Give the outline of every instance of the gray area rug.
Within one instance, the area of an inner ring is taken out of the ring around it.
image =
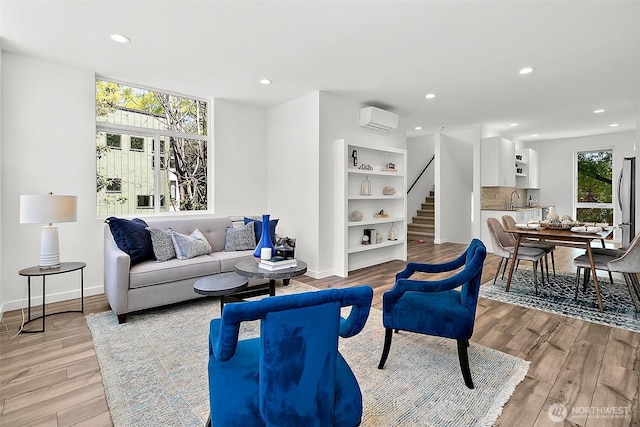
[[[475,389],[466,389],[459,367],[455,341],[403,332],[396,334],[384,370],[377,369],[384,339],[381,312],[373,308],[363,332],[354,337],[340,340],[340,350],[357,377],[364,398],[363,426],[486,426],[493,424],[516,387],[525,377],[530,362],[471,342],[469,350],[470,363]],[[112,311],[86,317],[98,358],[111,416],[115,426],[203,426],[208,416],[208,331],[210,319],[219,315],[218,299],[204,299],[130,315],[126,324],[120,325]],[[293,281],[289,286],[276,288],[278,294],[316,290],[306,285]],[[256,336],[259,332],[258,322],[243,325],[241,337]]]
[[[499,301],[607,325],[640,332],[640,313],[636,312],[626,284],[621,280],[615,280],[612,285],[608,277],[598,277],[604,312],[599,312],[593,281],[590,281],[585,292],[582,291],[582,282],[579,287],[578,298],[575,299],[576,275],[558,273],[555,277],[551,274],[549,282],[542,285],[539,279],[538,286],[538,293],[536,297],[532,271],[522,267],[514,273],[509,292],[505,292],[508,271],[503,280],[499,277],[494,286],[493,280],[481,286],[480,296]]]

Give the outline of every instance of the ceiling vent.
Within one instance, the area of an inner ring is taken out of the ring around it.
[[[364,107],[366,108],[361,108],[359,122],[360,126],[382,131],[389,132],[398,128],[399,115],[376,107]]]

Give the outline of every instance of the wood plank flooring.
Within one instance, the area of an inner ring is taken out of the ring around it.
[[[640,422],[640,334],[480,298],[475,329],[472,341],[532,361],[527,377],[516,389],[496,423],[500,426],[638,426]],[[22,313],[18,310],[4,314],[0,330],[0,423],[3,427],[26,426],[111,426],[101,375],[89,330],[81,313],[61,314],[47,318],[46,333],[15,335],[22,320]],[[333,277],[317,280],[304,276],[300,281],[322,288],[368,284],[374,288],[374,307],[381,308],[381,295],[393,285],[395,274],[404,268],[405,262],[393,261],[382,265],[352,272],[348,278]],[[459,255],[465,246],[454,244],[438,245],[410,242],[408,252],[409,261],[443,262]],[[578,408],[580,413],[569,413],[564,423],[552,422],[547,409],[556,402],[564,402],[568,408]],[[577,252],[568,248],[557,248],[556,265],[558,271],[574,272],[571,261]],[[85,298],[85,315],[109,310],[106,298],[101,295]],[[492,278],[498,263],[496,257],[490,253],[485,263],[483,283]],[[47,312],[75,309],[80,301],[75,300],[47,305]],[[606,411],[616,411],[616,416],[607,415]]]

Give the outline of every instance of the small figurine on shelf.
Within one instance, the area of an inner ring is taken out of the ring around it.
[[[353,160],[353,166],[356,167],[358,166],[357,151],[354,149],[352,152],[351,156]]]

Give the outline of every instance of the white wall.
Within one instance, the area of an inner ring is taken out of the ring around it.
[[[434,135],[407,138],[407,186],[411,186],[434,154]],[[412,217],[416,215],[418,209],[421,209],[421,204],[425,202],[425,197],[429,195],[434,188],[435,180],[434,169],[435,171],[435,159],[434,161],[407,196],[407,223],[412,222]]]
[[[451,130],[441,134],[437,134],[435,140],[436,167],[435,171],[436,191],[436,229],[434,243],[441,243],[450,242],[468,244],[475,234],[471,217],[472,212],[471,195],[474,191],[474,183],[480,175],[474,173],[478,168],[474,167],[478,142],[481,134],[476,126],[457,130]],[[474,214],[479,213],[475,208]],[[477,205],[478,196],[475,201]]]
[[[0,166],[2,163],[2,131],[1,133],[2,125],[2,60],[1,50],[2,48],[2,40],[0,37]],[[0,260],[3,258],[2,255],[2,204],[3,206],[2,199],[2,175],[0,172]],[[0,288],[0,320],[4,311],[4,307],[3,290],[1,285]],[[0,279],[2,278],[2,262],[0,261]]]
[[[270,161],[267,155],[267,110],[224,100],[214,99],[213,115],[214,172],[215,176],[213,201],[215,205],[209,207],[214,209],[216,216],[251,215],[261,215],[267,213],[267,189],[265,178]]]
[[[86,295],[102,293],[102,221],[96,218],[95,167],[95,92],[94,73],[71,68],[43,60],[2,52],[2,165],[0,173],[2,184],[2,260],[1,294],[5,311],[27,305],[25,299],[26,279],[16,273],[21,269],[39,264],[41,224],[19,224],[19,199],[21,194],[45,194],[50,191],[56,194],[78,195],[78,222],[58,224],[59,232],[61,261],[83,261],[87,263],[85,274]],[[47,278],[47,302],[80,297],[79,277],[71,274]],[[40,286],[34,286],[35,295],[40,295]]]
[[[267,135],[268,147],[266,159],[268,166],[266,173],[266,183],[267,211],[275,218],[280,219],[277,229],[278,234],[296,238],[296,257],[306,262],[308,266],[308,275],[315,276],[319,269],[319,253],[318,249],[319,231],[319,152],[318,148],[319,134],[319,95],[317,91],[269,109],[267,113]]]
[[[0,252],[0,306],[4,311],[26,306],[26,279],[16,274],[20,269],[39,264],[40,225],[19,223],[19,195],[24,194],[42,194],[47,193],[78,195],[78,222],[59,224],[61,261],[86,261],[85,280],[85,295],[103,293],[103,274],[102,249],[104,218],[96,217],[95,168],[95,77],[92,71],[77,69],[44,60],[2,52],[1,73],[1,119],[0,218]],[[266,188],[264,155],[266,151],[266,111],[223,101],[215,101],[214,127],[214,165],[215,216],[257,214],[266,209]],[[47,303],[79,297],[79,280],[69,274],[47,278]],[[38,286],[33,286],[35,295],[39,295]],[[39,304],[39,300],[34,298],[32,303]]]
[[[573,189],[575,184],[574,161],[576,151],[580,150],[613,148],[614,205],[618,206],[615,191],[617,187],[617,178],[621,169],[623,157],[637,157],[636,145],[638,141],[635,131],[624,132],[554,140],[541,141],[529,144],[529,147],[539,152],[541,165],[541,188],[539,192],[539,200],[541,205],[553,205],[560,216],[567,214],[575,217],[573,198]],[[620,213],[615,208],[614,213],[614,223],[619,224],[621,220]],[[638,217],[640,209],[636,205],[636,232],[640,231]],[[640,203],[638,192],[640,186],[636,182],[636,204]],[[619,230],[615,230],[614,239],[620,240]],[[640,174],[640,170],[636,177]]]

